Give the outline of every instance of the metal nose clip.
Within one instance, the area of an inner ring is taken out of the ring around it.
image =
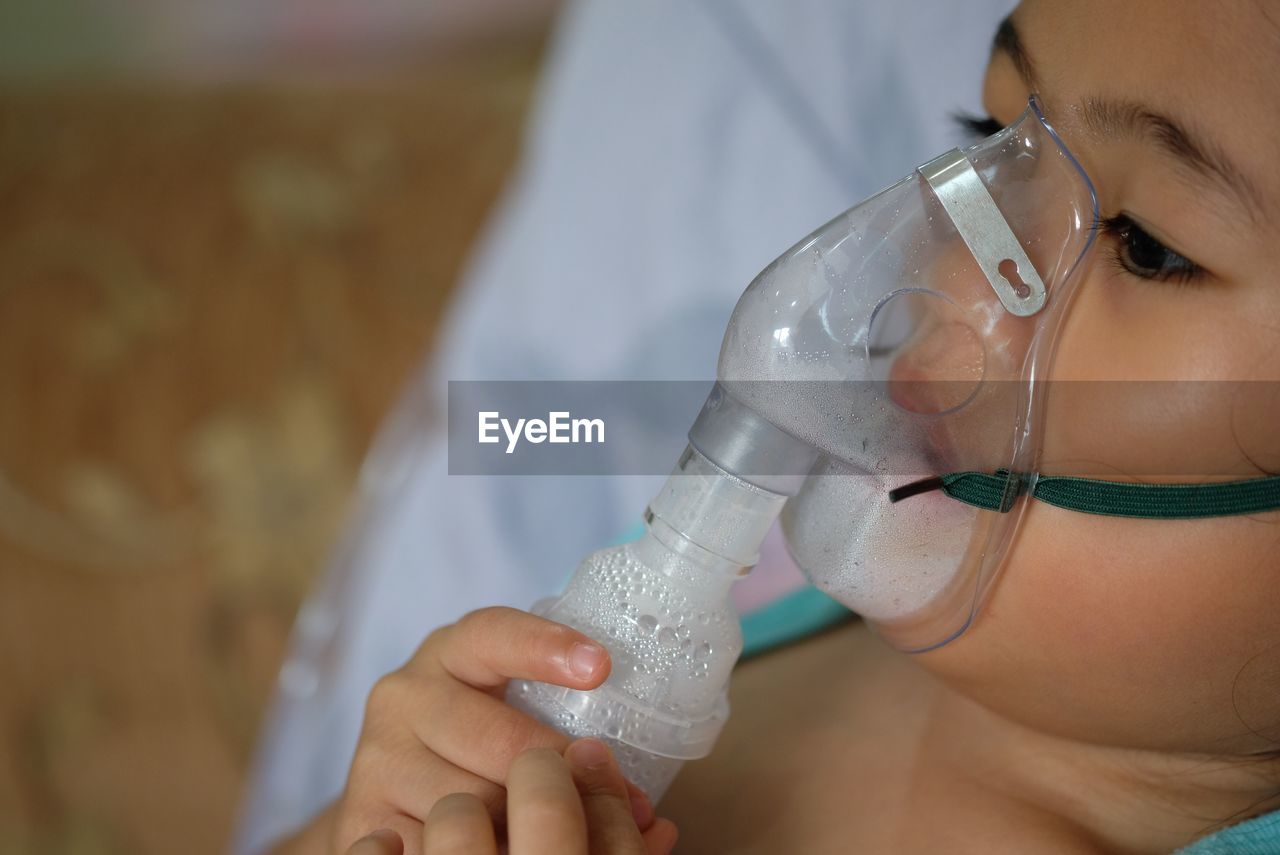
[[[1034,315],[1046,304],[1046,291],[1044,283],[971,163],[959,149],[953,149],[918,168],[940,202],[1003,305],[1011,314],[1024,317]]]

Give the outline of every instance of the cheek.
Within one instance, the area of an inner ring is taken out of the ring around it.
[[[1051,371],[1055,381],[1047,391],[1042,469],[1046,473],[1122,479],[1166,476],[1178,482],[1206,477],[1254,477],[1280,469],[1280,446],[1275,428],[1280,418],[1280,337],[1268,318],[1255,324],[1234,300],[1239,295],[1228,288],[1164,290],[1155,285],[1129,281],[1098,258],[1066,320]]]
[[[1240,722],[1233,690],[1240,670],[1266,650],[1280,645],[1280,622],[1275,620],[1278,534],[1275,524],[1242,518],[1198,521],[1140,521],[1077,514],[1033,504],[1008,563],[978,621],[959,641],[920,659],[951,685],[993,710],[1036,729],[1083,741],[1167,750],[1224,750],[1223,739],[1229,735],[1243,751],[1269,746]],[[1253,704],[1254,730],[1280,722],[1280,698]]]

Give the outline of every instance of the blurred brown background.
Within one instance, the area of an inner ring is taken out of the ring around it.
[[[477,4],[451,24],[421,12],[451,4],[371,4],[376,20],[332,20],[341,4],[298,5],[255,25],[252,3],[226,4],[240,30],[196,16],[190,4],[131,3],[135,34],[102,3],[64,1],[0,9],[0,663],[0,853],[223,852],[256,734],[297,606],[337,533],[362,455],[400,386],[426,349],[461,263],[514,161],[543,42],[546,2],[487,28]]]

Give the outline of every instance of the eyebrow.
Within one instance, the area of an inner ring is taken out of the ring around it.
[[[1131,101],[1088,98],[1083,102],[1080,114],[1086,128],[1099,135],[1113,138],[1136,137],[1147,139],[1199,177],[1229,189],[1239,198],[1254,218],[1263,214],[1263,206],[1255,187],[1219,148],[1202,140],[1174,119]],[[1001,21],[994,36],[992,51],[1006,54],[1032,92],[1040,92],[1040,80],[1034,63],[1010,15]]]

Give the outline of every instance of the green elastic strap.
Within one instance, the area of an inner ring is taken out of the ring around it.
[[[1194,484],[1143,484],[1058,476],[1039,476],[1030,488],[1030,495],[1036,499],[1064,509],[1108,516],[1156,519],[1206,518],[1256,513],[1280,509],[1280,476],[1225,482]],[[1001,468],[994,474],[979,472],[951,473],[921,484],[924,489],[935,488],[960,501],[983,509],[1004,512],[1009,511],[1018,495],[1027,491],[1028,477]],[[921,490],[910,485],[893,501]]]

